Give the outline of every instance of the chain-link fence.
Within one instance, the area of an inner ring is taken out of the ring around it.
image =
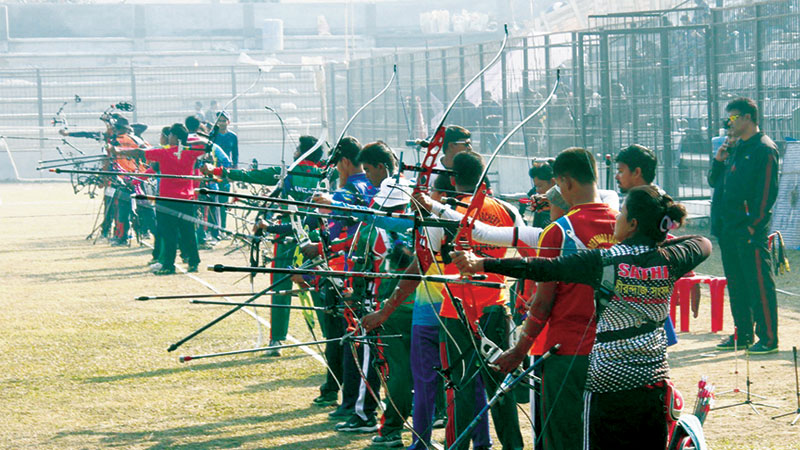
[[[558,95],[543,114],[528,124],[503,150],[490,175],[502,193],[526,191],[531,185],[526,173],[534,158],[550,157],[569,146],[584,146],[599,156],[601,186],[613,188],[613,167],[606,164],[621,149],[635,142],[655,150],[660,162],[656,182],[681,199],[705,199],[711,196],[705,177],[712,156],[711,139],[719,134],[724,105],[737,96],[752,97],[760,107],[762,129],[779,144],[796,135],[791,116],[800,106],[797,89],[800,79],[800,0],[789,0],[718,9],[688,8],[590,17],[591,29],[572,33],[561,33],[511,39],[499,62],[470,87],[449,116],[446,123],[465,126],[472,131],[475,150],[488,155],[504,134],[544,100],[560,70],[561,82]],[[428,136],[437,124],[442,110],[465,82],[489,62],[500,47],[498,42],[420,51],[353,61],[347,66],[332,67],[331,90],[338,96],[329,100],[335,116],[349,115],[384,85],[395,63],[398,67],[398,80],[393,92],[352,125],[348,133],[367,141],[379,138],[400,149],[406,140]],[[413,160],[417,152],[410,148],[405,151],[405,160]]]
[[[279,163],[282,157],[283,133],[280,122],[265,106],[269,106],[280,114],[288,131],[285,160],[290,163],[298,136],[302,134],[320,135],[323,127],[326,95],[323,66],[276,65],[261,72],[253,66],[198,67],[120,68],[13,70],[0,70],[0,131],[21,178],[35,178],[41,175],[35,172],[36,160],[59,158],[58,150],[77,155],[79,150],[89,154],[100,154],[100,143],[74,138],[63,141],[57,131],[67,125],[70,131],[102,131],[106,128],[99,118],[102,112],[111,105],[124,101],[135,104],[134,112],[124,113],[131,122],[143,123],[149,126],[143,135],[151,144],[158,145],[161,127],[184,121],[187,116],[195,114],[195,103],[199,101],[210,122],[214,113],[208,114],[212,100],[216,101],[218,110],[225,108],[231,116],[231,129],[239,135],[240,165],[249,164],[254,157],[261,163]],[[4,166],[0,179],[15,177],[8,163]],[[238,99],[229,105],[225,105],[238,94]],[[61,115],[56,114],[62,106]]]

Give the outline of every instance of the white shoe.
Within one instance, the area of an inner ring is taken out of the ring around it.
[[[159,262],[157,262],[149,266],[149,270],[152,272],[156,272],[162,269],[163,267],[163,265]]]

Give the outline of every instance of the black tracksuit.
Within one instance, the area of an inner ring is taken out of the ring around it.
[[[719,240],[725,274],[727,278],[731,309],[740,340],[747,342],[752,340],[754,322],[756,336],[767,346],[777,345],[777,305],[774,279],[768,249],[769,227],[778,190],[779,155],[775,143],[760,131],[746,141],[740,141],[730,149],[730,154],[723,163],[714,159],[707,179],[714,190],[711,212],[712,232]]]

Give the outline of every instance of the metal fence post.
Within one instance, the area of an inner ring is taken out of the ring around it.
[[[442,97],[441,101],[443,105],[443,109],[447,105],[448,101],[448,91],[447,60],[447,52],[444,48],[441,51],[441,68],[442,90]]]
[[[710,66],[710,74],[708,87],[711,104],[709,112],[709,116],[711,120],[710,128],[715,128],[720,122],[719,107],[718,103],[719,99],[719,62],[717,52],[719,35],[719,27],[723,26],[721,18],[721,11],[714,9],[711,15],[710,36],[710,44],[708,48],[708,59]]]
[[[131,102],[134,106],[138,104],[137,100],[136,81],[135,71],[133,64],[130,67],[130,73],[131,95]],[[133,122],[138,122],[138,107],[135,107],[132,114],[132,118]]]
[[[551,87],[551,58],[550,47],[551,41],[549,35],[544,35],[544,50],[545,72],[545,77],[546,85]],[[551,114],[546,114],[545,124],[545,129],[547,144],[547,154],[549,155],[553,154],[552,149],[553,145],[552,138],[552,127]]]
[[[479,129],[481,136],[481,144],[484,145],[484,139],[483,134],[486,129],[486,122],[485,120],[486,116],[484,92],[486,91],[485,80],[484,75],[481,75],[480,80],[481,101],[480,110],[479,125]],[[478,47],[478,51],[479,67],[483,68],[485,64],[484,59],[484,45],[479,43]]]
[[[672,125],[670,101],[671,97],[671,77],[669,63],[670,52],[668,31],[661,31],[660,35],[661,59],[661,93],[663,141],[663,147],[662,156],[664,175],[663,188],[667,191],[680,198],[681,194],[677,189],[676,164],[673,157],[674,154],[672,146]]]
[[[466,81],[465,78],[465,49],[461,37],[459,37],[459,86],[463,87]],[[460,125],[465,126],[466,118],[464,101],[463,96],[459,101],[460,105],[458,105],[460,121]]]
[[[353,108],[353,87],[352,89],[353,80],[352,79],[354,70],[352,66],[353,62],[349,61],[345,62],[346,84],[346,103],[345,101],[346,109],[346,116],[345,121],[349,120],[352,114]]]
[[[43,156],[44,146],[44,133],[43,90],[42,79],[40,69],[36,69],[37,94],[38,110],[38,116],[39,136],[40,160],[45,158]]]
[[[395,129],[397,133],[397,138],[394,142],[400,142],[400,136],[402,136],[403,125],[402,122],[406,122],[405,101],[402,95],[399,79],[395,84],[397,103],[395,110],[397,114],[397,118],[395,121]],[[399,55],[395,51],[394,58],[394,65],[400,67],[400,62]],[[403,116],[401,120],[401,112]],[[388,136],[388,129],[387,134]]]
[[[359,87],[360,85],[359,94],[359,106],[365,104],[365,99],[369,98],[370,87],[366,86],[365,73],[366,60],[362,59],[357,61],[359,68]],[[364,135],[366,131],[362,121],[360,127],[356,129],[357,121],[353,123],[353,128],[357,130],[358,135]]]
[[[577,116],[579,117],[580,123],[581,137],[584,147],[587,147],[587,133],[585,117],[586,112],[585,77],[584,49],[583,42],[585,34],[581,33],[578,33],[577,64],[578,64],[577,79],[577,87],[576,94],[578,98],[579,107]]]
[[[415,133],[416,129],[416,98],[414,84],[415,84],[414,55],[413,53],[409,53],[409,98],[410,98],[408,111],[409,131],[409,138],[412,139],[416,137]]]
[[[713,24],[705,27],[706,85],[706,98],[709,120],[706,146],[708,154],[711,154],[711,139],[717,134],[718,126],[718,112],[715,103],[717,96],[718,82],[716,68],[716,56],[715,33]]]
[[[328,93],[329,115],[328,121],[329,129],[329,136],[337,136],[336,103],[336,70],[334,62],[330,62],[326,71],[326,73],[328,80]]]
[[[389,96],[383,96],[384,100],[384,120],[383,133],[386,134],[388,133],[390,120],[390,111],[396,111],[396,104],[390,106]],[[386,61],[383,65],[383,69],[382,72],[384,79],[387,79],[389,71],[390,61],[389,57],[386,57]]]
[[[527,112],[530,100],[530,88],[529,83],[530,63],[529,56],[530,46],[529,37],[522,38],[523,46],[523,70],[521,82],[522,98],[522,109],[521,113],[523,118],[527,116]]]
[[[370,69],[369,69],[371,85],[373,90],[376,91],[379,85],[376,81],[376,72],[377,58],[372,57],[370,60]],[[375,124],[377,120],[377,111],[375,107],[370,107],[370,122],[371,126],[369,127],[374,133],[375,127],[371,124]]]
[[[431,84],[430,61],[431,55],[428,49],[428,44],[426,41],[425,60],[425,70],[426,90],[426,94],[427,116],[426,123],[433,115],[431,103],[432,100],[431,95]],[[427,128],[426,125],[423,129]]]
[[[236,70],[234,66],[231,66],[231,92],[232,98],[235,98],[237,94],[237,83]],[[238,102],[235,100],[231,106],[233,110],[232,113],[233,116],[234,132],[239,133],[238,125],[239,121],[238,108]]]
[[[600,81],[602,137],[602,149],[599,150],[603,153],[611,152],[613,135],[612,125],[613,113],[611,101],[610,78],[610,67],[609,44],[608,33],[602,32],[600,39],[600,70],[599,68]],[[666,63],[664,67],[669,67]]]
[[[762,36],[764,27],[762,22],[763,18],[761,10],[762,5],[757,3],[755,6],[755,24],[754,39],[755,63],[754,67],[755,73],[755,99],[759,112],[759,123],[763,128],[764,124],[764,97],[763,74],[762,66],[763,52],[763,42],[764,40]]]
[[[578,33],[573,32],[571,36],[572,64],[572,72],[571,72],[573,84],[572,91],[572,109],[571,114],[573,121],[573,145],[578,147],[578,137],[579,133],[578,128],[578,122],[582,125],[584,121],[582,115],[577,114],[579,102],[579,93],[582,94],[582,90],[579,92],[579,88],[583,90],[583,85],[579,84],[578,73],[579,60],[578,59]],[[583,145],[585,148],[585,136],[583,139]]]
[[[502,99],[501,104],[501,108],[503,124],[503,135],[506,135],[510,129],[510,123],[508,111],[508,104],[509,102],[507,76],[508,78],[507,67],[507,55],[505,49],[501,55],[501,84],[502,82],[501,91]]]

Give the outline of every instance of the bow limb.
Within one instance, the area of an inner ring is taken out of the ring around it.
[[[373,103],[385,93],[396,79],[397,71],[397,65],[394,65],[392,75],[383,88],[357,110],[353,114],[346,123],[340,132],[333,150],[334,154],[338,150],[338,146],[346,135],[346,132],[355,120],[367,107]]]
[[[420,165],[421,169],[417,177],[414,193],[427,192],[429,187],[431,176],[435,165],[442,150],[445,133],[445,129],[444,125],[449,114],[452,110],[457,102],[464,94],[469,87],[500,59],[506,48],[508,41],[508,28],[506,24],[504,27],[504,38],[499,50],[488,64],[469,80],[454,97],[442,114],[442,117],[427,148],[426,154]],[[415,250],[420,263],[420,267],[423,272],[428,268],[434,259],[424,250],[429,244],[426,234],[415,231]]]
[[[472,229],[488,193],[488,188],[485,183],[486,178],[491,164],[498,155],[500,151],[511,138],[531,120],[544,110],[554,97],[560,83],[560,71],[557,71],[556,81],[549,95],[539,107],[525,118],[518,124],[500,141],[488,160],[478,181],[472,198],[469,207],[465,213],[455,240],[463,249],[469,248],[472,243]]]

